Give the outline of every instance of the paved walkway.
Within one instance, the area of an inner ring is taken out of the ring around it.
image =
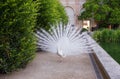
[[[28,64],[28,66],[24,69],[21,70],[17,72],[14,72],[10,74],[4,75],[0,75],[0,79],[96,79],[96,76],[92,65],[89,57],[87,53],[86,55],[85,53],[80,55],[74,56],[68,56],[64,58],[59,57],[58,55],[49,53],[44,53],[41,52],[37,53],[36,57],[33,61],[32,63]]]

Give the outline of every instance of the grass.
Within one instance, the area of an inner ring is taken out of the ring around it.
[[[115,30],[103,29],[101,30],[95,31],[93,37],[97,42],[100,42],[101,47],[105,49],[108,53],[110,55],[112,55],[110,56],[114,59],[120,64],[120,29]]]
[[[101,42],[100,44],[102,48],[103,46],[103,49],[107,51],[109,55],[112,55],[110,56],[114,59],[120,64],[120,43],[105,43]]]

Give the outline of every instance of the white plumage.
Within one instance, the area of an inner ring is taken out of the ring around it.
[[[38,30],[36,35],[38,38],[38,48],[40,48],[45,51],[47,51],[53,53],[57,53],[57,54],[62,56],[63,57],[64,57],[68,55],[73,55],[80,54],[86,52],[85,42],[87,41],[82,38],[83,34],[79,33],[81,32],[81,29],[79,29],[76,27],[73,28],[71,25],[63,26],[64,25],[60,25],[56,27],[52,27],[51,30],[47,31],[46,31],[43,29],[42,28],[39,32]]]

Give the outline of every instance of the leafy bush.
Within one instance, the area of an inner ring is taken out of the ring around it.
[[[25,67],[27,63],[31,61],[34,58],[35,54],[35,38],[33,34],[33,29],[35,25],[36,13],[37,11],[36,6],[37,8],[35,1],[31,0],[0,0],[0,73],[7,73],[15,70],[19,68]]]
[[[82,28],[81,32],[89,31],[86,29],[86,28]]]
[[[120,42],[120,30],[118,29],[119,30],[115,30],[103,29],[104,30],[96,31],[95,30],[93,37],[96,41],[103,42]]]
[[[55,25],[60,22],[63,22],[63,24],[67,24],[68,18],[66,14],[65,10],[61,3],[60,4],[59,0],[38,0],[40,4],[39,5],[39,9],[37,19],[37,23],[35,28],[38,29],[42,27],[43,28],[48,30],[49,29],[51,25]]]

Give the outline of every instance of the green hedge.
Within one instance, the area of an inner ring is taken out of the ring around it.
[[[56,24],[62,22],[63,24],[67,24],[68,20],[68,18],[64,8],[60,2],[59,0],[38,0],[39,4],[40,2],[39,6],[37,19],[37,23],[35,28],[38,29],[42,28],[41,27],[48,30],[49,28],[50,30],[51,25],[55,25],[53,26],[58,25]]]
[[[34,58],[35,54],[35,38],[33,34],[34,26],[35,26],[36,16],[37,8],[36,10],[37,4],[32,0],[0,0],[0,73],[7,73],[15,70],[19,68],[25,67],[27,63],[31,61]]]
[[[89,31],[86,29],[86,28],[82,28],[81,32]]]
[[[120,42],[120,29],[116,30],[102,29],[104,30],[96,31],[95,30],[93,37],[96,41],[101,42]]]

